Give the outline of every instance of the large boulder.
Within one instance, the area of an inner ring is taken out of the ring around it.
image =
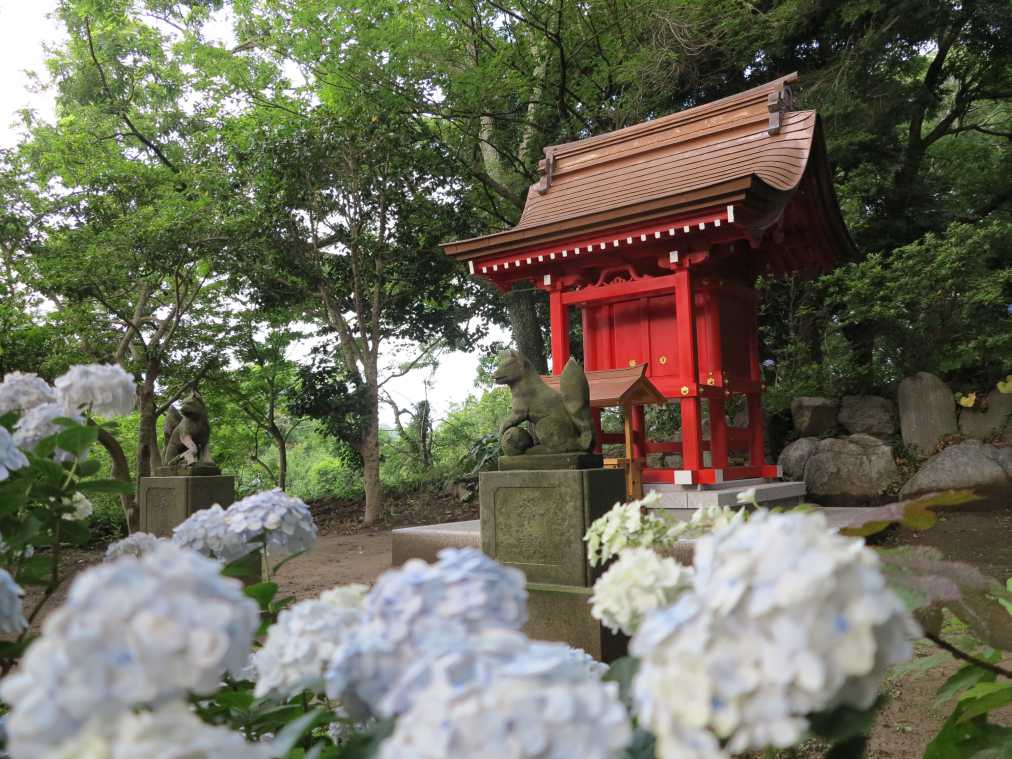
[[[798,397],[791,401],[791,412],[795,432],[800,437],[820,436],[831,432],[836,428],[839,405],[835,400],[822,397]]]
[[[819,442],[818,438],[806,437],[794,441],[785,447],[778,459],[778,464],[782,469],[784,477],[793,480],[800,480],[804,478],[805,468],[811,455],[815,452]]]
[[[959,415],[959,430],[962,435],[984,441],[1003,438],[1006,432],[1012,425],[1010,418],[1012,414],[1012,394],[1004,394],[993,388],[987,396],[984,404],[987,410],[981,411],[970,408],[961,409]]]
[[[909,447],[924,455],[931,454],[943,437],[954,434],[958,431],[954,398],[951,389],[936,376],[924,371],[901,380],[898,390],[898,404],[900,425],[903,442]]]
[[[838,419],[839,424],[851,434],[863,433],[881,438],[889,438],[897,431],[895,404],[891,400],[879,396],[861,395],[863,396],[843,396]]]
[[[815,450],[805,464],[804,477],[809,494],[836,502],[855,502],[875,500],[886,492],[897,480],[899,476],[891,447],[875,437],[864,434],[857,434],[846,437],[819,440]]]
[[[905,498],[928,492],[953,489],[970,489],[987,491],[1008,486],[1010,473],[1005,468],[1012,469],[1012,457],[1005,453],[1006,449],[984,444],[977,440],[968,440],[961,443],[949,446],[928,459],[900,491],[901,497]]]

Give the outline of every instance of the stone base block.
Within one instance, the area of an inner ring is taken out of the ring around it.
[[[409,559],[418,558],[430,563],[436,561],[438,552],[444,548],[461,548],[470,547],[481,549],[480,525],[478,520],[429,525],[392,530],[392,566],[400,566]]]
[[[600,661],[609,662],[627,654],[627,636],[612,633],[591,616],[589,600],[592,589],[587,588],[538,583],[527,583],[529,620],[523,631],[532,639],[563,642],[585,651]]]
[[[588,563],[583,537],[590,523],[608,511],[614,504],[625,500],[625,480],[623,471],[616,469],[585,469],[575,470],[482,472],[479,479],[481,546],[484,552],[503,564],[521,569],[529,582],[588,587],[592,584],[594,575]]]
[[[171,536],[172,529],[196,511],[218,504],[226,508],[235,501],[234,477],[225,475],[213,476],[191,476],[141,477],[138,498],[140,515],[139,530],[163,537]]]
[[[498,467],[500,471],[515,471],[519,470],[532,471],[572,469],[594,469],[603,467],[603,456],[600,454],[575,452],[555,454],[534,454],[510,456],[500,456],[498,460]]]
[[[771,481],[760,479],[749,479],[722,483],[717,485],[697,486],[688,486],[665,484],[644,484],[644,493],[659,492],[660,500],[653,508],[676,509],[695,509],[705,506],[736,506],[738,502],[738,494],[750,488],[754,488],[757,502],[763,507],[788,506],[797,505],[803,501],[806,491],[804,482],[790,481]]]

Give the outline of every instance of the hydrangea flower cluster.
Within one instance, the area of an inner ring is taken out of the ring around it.
[[[50,759],[150,759],[154,757],[185,757],[189,759],[269,759],[277,755],[270,743],[248,744],[241,734],[224,727],[208,725],[195,716],[184,703],[172,702],[151,712],[125,713],[111,723],[97,722],[46,756]]]
[[[47,382],[34,373],[24,373],[15,371],[5,375],[3,381],[0,385],[0,416],[11,411],[25,412],[39,405],[56,402],[58,398],[56,393]]]
[[[220,505],[216,504],[208,508],[199,510],[190,515],[185,521],[173,529],[172,543],[195,551],[211,558],[230,563],[256,550],[256,546],[250,545],[235,533],[229,530],[225,517],[226,512]]]
[[[669,605],[692,584],[692,569],[681,565],[676,559],[660,556],[649,548],[630,548],[622,552],[619,557],[595,583],[591,599],[593,616],[614,632],[621,632],[633,636],[644,618],[652,611]]]
[[[505,568],[475,549],[444,549],[439,553],[437,562],[430,565],[418,560],[411,560],[381,576],[367,597],[362,623],[337,652],[325,675],[328,697],[343,699],[347,705],[358,704],[374,713],[388,716],[409,705],[402,688],[396,701],[387,698],[413,663],[441,648],[445,641],[461,640],[485,630],[499,629],[518,630],[526,621],[526,594],[524,575],[517,569]]]
[[[136,398],[136,386],[133,378],[119,366],[114,364],[107,365],[94,364],[90,365],[74,365],[67,372],[56,379],[54,384],[65,406],[70,410],[86,409],[100,416],[119,416],[128,414],[133,410]]]
[[[226,512],[224,518],[228,531],[243,543],[253,543],[265,534],[267,554],[273,558],[282,558],[310,549],[315,542],[317,530],[308,506],[299,499],[288,495],[278,488],[248,496],[233,504]]]
[[[62,499],[62,505],[75,509],[73,511],[63,514],[64,519],[72,521],[78,521],[83,520],[90,516],[93,512],[93,505],[89,499],[81,492],[75,492],[71,497]]]
[[[131,556],[139,558],[151,552],[158,546],[167,542],[164,538],[160,538],[149,533],[135,532],[125,538],[108,545],[104,560],[108,563],[124,556]]]
[[[644,514],[644,510],[659,500],[659,493],[650,491],[643,499],[623,504],[616,504],[608,513],[594,521],[590,526],[584,538],[587,544],[588,560],[592,566],[602,564],[625,549],[632,547],[646,547],[661,545],[671,526],[669,522],[651,512]]]
[[[875,554],[860,541],[837,535],[819,513],[774,514],[760,510],[747,521],[702,537],[696,545],[693,589],[668,608],[649,615],[631,643],[630,651],[643,661],[632,690],[640,719],[657,736],[659,757],[714,756],[773,746],[781,749],[799,742],[807,729],[806,715],[844,705],[865,709],[874,702],[884,670],[912,655],[911,639],[919,632],[900,600],[886,586]]]
[[[23,614],[22,606],[23,590],[6,570],[0,569],[0,634],[17,636],[21,634],[27,627],[28,623]]]
[[[250,645],[259,623],[258,604],[244,595],[240,581],[220,576],[218,564],[195,553],[166,543],[139,559],[126,557],[88,569],[73,581],[66,603],[47,617],[40,638],[28,650],[17,671],[0,683],[0,697],[13,706],[7,724],[9,736],[8,750],[13,759],[39,756],[77,734],[90,719],[108,720],[137,705],[157,705],[192,693],[205,694],[215,691],[224,672],[239,674],[247,664]]]
[[[263,646],[251,657],[256,673],[255,696],[259,698],[269,695],[291,698],[306,690],[322,692],[324,688],[323,671],[345,638],[349,636],[361,621],[363,596],[360,590],[363,586],[357,586],[352,591],[343,591],[339,588],[325,593],[320,597],[299,602],[281,612],[276,623],[269,629]]]
[[[41,404],[30,409],[20,417],[15,425],[13,439],[17,446],[25,450],[34,451],[36,446],[44,439],[61,431],[65,428],[53,421],[57,418],[69,418],[80,424],[84,423],[83,416],[74,412],[69,412],[60,401]],[[68,461],[75,458],[69,453],[56,448],[54,458],[60,461]]]
[[[665,537],[665,541],[670,542],[678,540],[692,540],[714,531],[719,530],[745,520],[747,512],[743,509],[724,506],[712,505],[697,508],[688,521],[677,521],[673,523]]]
[[[27,458],[24,454],[18,447],[14,439],[7,429],[0,425],[0,481],[6,480],[12,472],[27,466],[29,463]]]
[[[601,682],[597,668],[584,661],[584,655],[561,644],[531,643],[520,633],[496,629],[471,637],[471,645],[448,653],[431,661],[429,683],[398,719],[394,732],[381,746],[379,759],[397,759],[408,756],[419,759],[440,759],[451,756],[494,756],[506,759],[566,759],[577,756],[593,759],[609,759],[620,756],[632,737],[629,720],[619,698],[617,684]]]

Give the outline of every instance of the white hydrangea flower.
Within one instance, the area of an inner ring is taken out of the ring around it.
[[[219,504],[215,504],[208,508],[199,510],[190,515],[185,521],[173,529],[172,543],[196,551],[201,554],[224,562],[230,563],[256,550],[256,546],[248,544],[241,536],[229,530],[225,517],[226,513]]]
[[[650,511],[644,515],[643,510],[653,505],[660,497],[656,491],[652,491],[642,499],[623,504],[616,504],[608,513],[594,521],[590,526],[584,538],[587,544],[588,558],[591,565],[596,566],[619,554],[623,550],[630,547],[646,547],[661,545],[671,526],[669,521]]]
[[[134,379],[118,365],[91,364],[93,365],[75,365],[53,382],[67,409],[86,409],[97,415],[109,417],[129,414],[133,410],[136,399],[136,385]]]
[[[468,689],[481,688],[491,683],[495,674],[505,668],[517,675],[522,672],[539,677],[558,676],[573,679],[587,678],[599,680],[608,669],[584,652],[562,643],[531,641],[521,632],[508,629],[491,629],[473,633],[455,629],[449,634],[431,637],[426,646],[405,668],[378,705],[377,713],[383,716],[397,715],[408,711],[419,697],[449,699]]]
[[[59,402],[40,404],[34,407],[21,416],[15,425],[13,440],[23,450],[34,451],[40,441],[65,429],[62,425],[57,424],[53,420],[60,417],[70,419],[83,424],[84,420],[81,415],[70,411]],[[53,457],[59,461],[68,461],[74,458],[71,454],[57,448]]]
[[[692,570],[672,558],[662,557],[649,548],[629,548],[620,553],[618,558],[596,582],[593,589],[591,614],[614,632],[622,632],[631,636],[649,612],[671,604],[684,591],[691,586]]]
[[[385,699],[408,669],[442,641],[462,640],[481,631],[494,629],[519,630],[527,620],[525,578],[519,570],[504,567],[475,549],[443,549],[436,563],[430,565],[418,560],[410,560],[401,567],[384,573],[367,596],[362,624],[337,652],[325,675],[328,696],[366,707],[375,714],[392,713]]]
[[[761,510],[749,519],[700,538],[696,545],[694,586],[672,606],[649,615],[631,643],[630,651],[643,660],[633,688],[640,720],[657,736],[659,759],[685,756],[685,736],[710,730],[728,753],[792,746],[805,737],[806,715],[844,705],[865,709],[874,702],[884,670],[912,655],[911,641],[919,632],[902,603],[886,586],[875,553],[856,540],[838,535],[819,513],[772,514]]]
[[[0,481],[6,480],[12,472],[27,466],[29,463],[27,458],[24,454],[18,447],[14,439],[7,429],[0,425]]]
[[[362,613],[360,608],[344,606],[320,599],[308,599],[281,611],[275,624],[269,628],[263,647],[253,654],[252,663],[256,673],[255,697],[260,698],[269,695],[291,698],[306,690],[322,692],[324,688],[323,672],[345,638],[349,636],[361,621]],[[330,590],[331,598],[336,597]]]
[[[73,580],[65,604],[46,617],[41,638],[29,648],[17,671],[0,683],[0,697],[13,706],[7,723],[10,739],[7,747],[13,759],[36,757],[78,733],[90,719],[109,719],[137,705],[157,705],[192,693],[206,694],[218,689],[223,673],[241,673],[248,661],[249,649],[260,619],[256,603],[244,595],[240,581],[220,576],[218,563],[166,542],[139,560],[129,556],[85,570]]]
[[[719,530],[745,520],[746,516],[746,510],[724,506],[712,505],[697,508],[688,521],[676,521],[665,536],[664,544],[669,544],[678,540],[689,540],[696,539],[708,533]]]
[[[87,729],[47,755],[48,759],[193,759],[270,759],[276,755],[270,743],[251,744],[241,734],[222,726],[213,726],[201,721],[184,703],[172,702],[150,712],[124,713],[112,723],[96,721]]]
[[[339,585],[321,593],[319,600],[342,608],[357,609],[362,609],[369,590],[368,585],[353,583],[351,584]]]
[[[250,495],[233,504],[225,513],[225,522],[228,529],[244,543],[251,543],[262,535],[266,535],[266,547],[268,555],[273,558],[281,558],[310,549],[315,542],[317,530],[308,506],[298,498],[290,496],[278,488]]]
[[[0,384],[0,416],[14,410],[23,413],[41,404],[54,402],[58,400],[57,394],[50,385],[36,374],[15,371],[5,375],[3,380]]]
[[[88,518],[93,512],[93,504],[86,497],[83,493],[75,492],[71,497],[62,499],[62,504],[65,506],[73,507],[74,511],[63,515],[64,519],[72,521],[80,521]]]
[[[104,560],[109,562],[125,556],[141,557],[149,553],[162,544],[168,542],[166,539],[157,537],[153,534],[142,532],[135,532],[120,540],[108,545]]]
[[[379,759],[435,759],[492,756],[502,759],[610,759],[621,756],[632,735],[628,717],[618,697],[618,684],[602,682],[596,673],[562,644],[529,643],[521,634],[508,631],[488,631],[472,637],[472,648],[449,652],[431,667],[430,683],[414,699],[409,709],[398,718],[394,732],[381,746]]]
[[[19,635],[27,628],[28,623],[24,616],[22,606],[23,590],[6,570],[0,569],[0,634],[15,636]]]

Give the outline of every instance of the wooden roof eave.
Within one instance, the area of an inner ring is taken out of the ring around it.
[[[686,215],[706,209],[721,208],[742,203],[751,184],[750,177],[741,177],[688,193],[683,193],[646,202],[537,227],[516,228],[484,236],[446,243],[441,246],[446,254],[462,262],[487,256],[507,254],[529,248],[556,243],[575,237],[614,229],[648,224],[677,215]]]

